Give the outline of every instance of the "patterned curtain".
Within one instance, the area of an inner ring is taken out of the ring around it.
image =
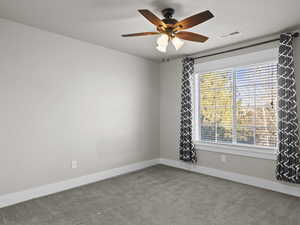
[[[278,180],[294,183],[300,183],[300,178],[299,174],[300,162],[298,128],[297,112],[296,93],[296,89],[295,70],[293,52],[293,37],[292,33],[283,33],[280,37],[279,55],[278,64],[278,115],[279,121],[278,125],[279,139],[279,151],[277,163],[276,176]]]
[[[190,58],[184,58],[183,61],[182,87],[181,100],[181,107],[180,130],[180,160],[195,163],[197,160],[196,153],[192,139],[192,98],[191,94],[192,86],[192,78],[194,70],[194,59]]]

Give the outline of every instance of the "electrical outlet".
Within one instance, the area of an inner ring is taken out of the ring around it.
[[[226,163],[227,159],[226,155],[221,155],[221,162]]]
[[[72,160],[71,163],[71,167],[72,169],[76,169],[78,167],[78,163],[77,160]]]

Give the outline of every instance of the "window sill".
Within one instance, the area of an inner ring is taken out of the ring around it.
[[[272,160],[276,160],[277,156],[276,149],[270,149],[262,147],[250,147],[241,145],[221,144],[217,144],[201,142],[196,142],[194,147],[198,150],[203,151],[201,150],[206,151],[222,153],[236,155],[249,157],[256,158]]]

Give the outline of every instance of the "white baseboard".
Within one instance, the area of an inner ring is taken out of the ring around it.
[[[212,176],[232,181],[253,186],[282,193],[294,196],[300,197],[300,187],[291,186],[281,183],[273,181],[255,177],[240,174],[221,170],[212,168],[204,167],[190,164],[176,160],[164,159],[160,158],[160,164],[182,169],[194,172]]]
[[[132,164],[125,166],[104,171],[84,176],[63,181],[57,183],[49,184],[34,188],[18,192],[8,194],[0,196],[0,208],[26,201],[32,199],[45,196],[73,188],[103,180],[128,173],[146,168],[154,165],[161,164],[194,172],[212,176],[245,184],[290,195],[300,197],[300,187],[291,186],[281,183],[260,178],[240,174],[206,167],[203,167],[186,163],[176,160],[165,159],[161,158]]]
[[[0,196],[0,208],[26,201],[32,199],[52,194],[81,186],[117,176],[139,170],[155,165],[159,163],[159,159],[155,159],[153,160],[145,161],[128,165],[121,167],[108,170],[97,173],[92,174],[55,183],[49,184],[34,188],[18,192],[8,194]]]

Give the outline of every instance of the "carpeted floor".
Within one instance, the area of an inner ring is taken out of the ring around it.
[[[164,166],[155,166],[143,170],[56,194],[33,200],[9,207],[0,209],[0,225],[7,225],[135,225],[300,225],[300,198],[289,196],[220,179],[202,175]]]

